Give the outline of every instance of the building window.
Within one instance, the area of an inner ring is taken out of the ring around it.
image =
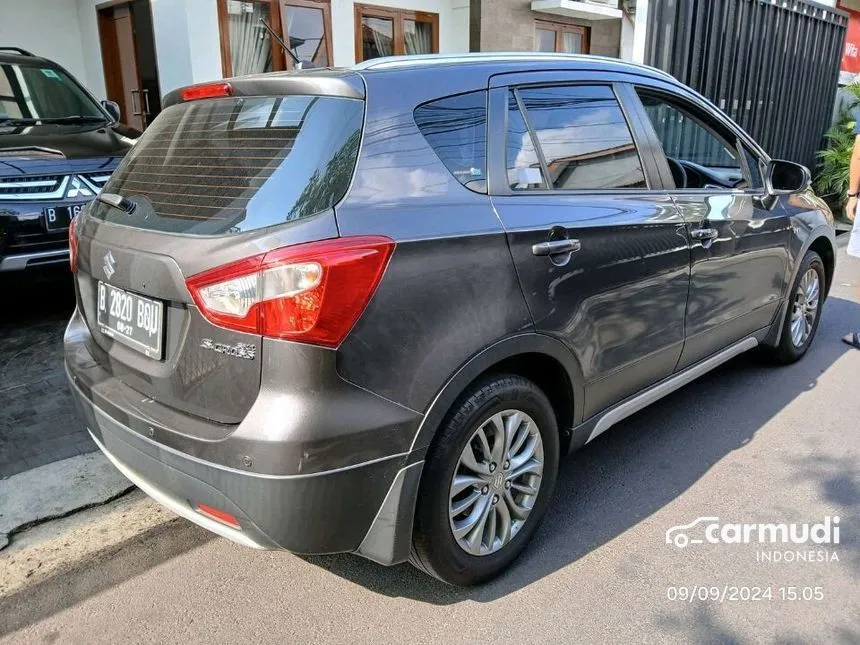
[[[260,17],[272,26],[272,7],[268,0],[241,1],[237,0],[218,0],[218,12],[221,42],[222,70],[225,77],[266,72],[281,68],[275,62],[272,43],[269,33],[260,22]]]
[[[328,0],[226,0],[218,0],[218,11],[221,39],[222,69],[224,76],[236,76],[294,68],[293,60],[283,52],[280,44],[273,41],[269,33],[259,20],[263,19],[281,38],[299,60],[311,62],[318,67],[332,66],[330,6]]]
[[[330,5],[328,1],[312,0],[281,0],[281,24],[284,34],[284,40],[294,55],[301,61],[311,62],[315,67],[327,67],[332,66],[331,20]],[[292,69],[294,65],[291,57],[286,58],[287,67]]]
[[[536,21],[535,32],[535,52],[581,53],[589,53],[589,29],[585,27],[552,22]]]
[[[356,63],[382,56],[438,53],[439,31],[439,15],[434,13],[419,12],[359,4],[355,4]]]

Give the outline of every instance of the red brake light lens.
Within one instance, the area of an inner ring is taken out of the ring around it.
[[[229,329],[337,348],[366,308],[382,277],[396,243],[388,238],[377,236],[360,236],[321,241],[287,247],[248,258],[195,275],[187,280],[187,286],[202,315],[215,324]]]
[[[183,88],[180,92],[180,96],[183,101],[188,101],[209,98],[227,97],[233,95],[233,86],[229,83],[219,82],[197,85]]]
[[[78,247],[78,240],[76,228],[77,226],[77,216],[70,221],[68,232],[69,236],[69,254],[71,271],[74,273],[77,269]]]

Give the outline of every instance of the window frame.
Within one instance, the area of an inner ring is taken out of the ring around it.
[[[728,121],[724,116],[686,95],[661,86],[639,83],[630,86],[647,135],[653,141],[652,149],[662,177],[662,191],[666,193],[698,195],[707,194],[731,194],[761,196],[767,192],[764,186],[764,174],[769,158],[751,138]],[[746,188],[677,188],[669,167],[665,151],[642,102],[640,94],[648,95],[665,101],[680,110],[737,155],[739,166],[748,185]],[[763,186],[753,187],[747,159],[744,148],[758,161]],[[734,143],[728,140],[727,135],[731,135]]]
[[[600,195],[630,195],[640,193],[651,193],[660,188],[660,177],[655,165],[650,141],[643,135],[637,114],[629,110],[628,84],[605,78],[565,79],[505,84],[491,87],[489,103],[488,151],[487,155],[488,171],[488,191],[491,196],[515,196]],[[527,113],[523,111],[523,104],[516,90],[560,86],[605,86],[611,89],[624,117],[641,164],[646,183],[646,187],[630,188],[582,188],[572,189],[551,187],[543,151]],[[511,91],[515,92],[519,108],[541,165],[541,172],[547,188],[539,189],[513,190],[508,182],[506,153],[508,128],[508,96]]]
[[[405,55],[404,20],[410,20],[431,24],[431,53],[439,53],[439,13],[419,11],[359,3],[354,3],[354,18],[355,62],[360,63],[366,60],[363,56],[362,23],[362,17],[380,18],[393,20],[393,41],[392,52],[393,56]]]
[[[536,19],[534,27],[534,51],[539,53],[537,49],[537,30],[541,29],[555,32],[554,53],[569,53],[563,51],[562,46],[564,33],[569,33],[580,34],[582,37],[582,49],[581,54],[590,54],[590,33],[591,29],[588,27],[541,19]]]
[[[323,14],[323,24],[325,39],[326,52],[330,67],[334,67],[333,56],[331,5],[330,0],[277,0],[278,10],[277,10],[279,25],[277,30],[285,42],[289,42],[289,34],[284,27],[282,17],[283,7],[296,7],[317,9],[321,9]],[[291,58],[275,42],[286,69],[291,70],[295,68],[295,64]]]
[[[229,34],[229,24],[228,3],[232,0],[216,0],[219,30],[222,75],[224,79],[235,76],[232,69],[232,55]],[[269,6],[269,24],[275,32],[282,37],[280,14],[280,0],[240,0],[238,1],[260,4],[265,4]],[[275,40],[271,38],[272,65],[273,71],[282,71],[284,67],[283,59],[285,55],[280,46]]]

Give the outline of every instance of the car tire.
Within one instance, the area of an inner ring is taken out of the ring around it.
[[[805,355],[814,339],[820,320],[825,297],[826,274],[822,258],[814,251],[808,251],[802,261],[788,296],[788,306],[778,346],[764,348],[766,356],[777,364],[786,365],[796,362]],[[817,290],[811,302],[806,299],[810,277],[814,274],[816,278]],[[805,328],[798,316],[803,319],[814,304],[814,318]],[[799,321],[803,327],[802,336],[798,337],[795,325]]]
[[[556,417],[548,398],[536,384],[517,375],[493,375],[478,382],[461,396],[443,423],[426,457],[416,509],[410,563],[446,583],[462,586],[479,584],[498,576],[520,555],[537,529],[550,502],[558,471],[559,439]],[[453,531],[464,531],[478,515],[486,517],[485,523],[478,521],[468,533],[458,539]],[[463,481],[482,480],[452,495]],[[458,516],[454,511],[474,498],[475,502]],[[503,444],[495,443],[501,435],[512,437]],[[499,453],[505,456],[500,465],[495,463]],[[529,509],[524,519],[519,519],[525,508]]]

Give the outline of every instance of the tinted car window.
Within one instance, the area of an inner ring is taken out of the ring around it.
[[[168,232],[212,235],[253,230],[306,217],[332,207],[342,198],[351,180],[358,152],[363,114],[363,101],[332,97],[290,96],[203,100],[174,105],[163,111],[130,151],[104,188],[104,192],[119,194],[137,206],[131,215],[96,201],[89,212],[96,218],[137,227]]]
[[[477,192],[486,193],[486,136],[487,120],[486,91],[479,91],[441,99],[419,106],[414,113],[416,124],[447,169],[465,186]]]
[[[519,90],[529,123],[536,135],[544,158],[552,187],[558,189],[602,189],[646,187],[644,172],[629,128],[619,104],[611,88],[607,86],[559,86]]]
[[[722,140],[717,134],[719,127],[712,124],[706,125],[699,116],[695,117],[679,107],[658,97],[645,95],[641,97],[646,112],[662,144],[667,157],[681,161],[686,161],[710,168],[741,169],[737,153],[731,145]]]
[[[92,99],[63,70],[48,66],[28,65],[4,63],[0,65],[0,119],[8,118],[17,119],[39,118],[50,119],[78,116],[104,118],[104,115]]]
[[[509,94],[508,109],[508,122],[506,148],[507,170],[509,184],[512,190],[542,189],[546,187],[542,173],[541,165],[530,134],[519,108],[515,93],[512,90]]]

